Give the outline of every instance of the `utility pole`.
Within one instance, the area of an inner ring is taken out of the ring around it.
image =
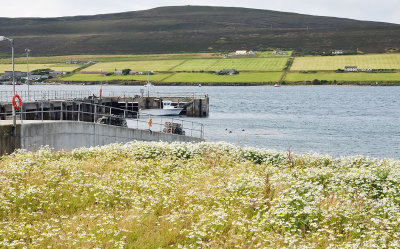
[[[16,93],[15,88],[15,73],[14,48],[14,39],[8,38],[4,36],[0,36],[0,41],[2,41],[7,40],[11,42],[12,52],[12,77],[13,91],[13,95],[14,97]],[[12,105],[13,124],[13,136],[17,135],[16,134],[16,111],[14,105]]]
[[[103,74],[102,69],[100,69],[101,75],[101,81],[100,96],[100,101],[102,98],[102,88],[103,82],[102,77],[103,79]]]
[[[30,81],[29,72],[30,74],[29,67],[29,54],[31,51],[31,50],[27,48],[28,49],[25,49],[26,54],[27,52],[27,78],[28,94],[28,102],[30,99],[30,88],[29,90]]]

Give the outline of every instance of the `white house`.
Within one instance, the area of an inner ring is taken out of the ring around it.
[[[237,55],[247,55],[248,54],[247,50],[239,50],[234,53]]]
[[[344,54],[344,51],[342,50],[333,50],[332,53],[332,55],[340,55]]]
[[[344,71],[347,72],[358,72],[358,67],[356,66],[345,66],[345,67]]]

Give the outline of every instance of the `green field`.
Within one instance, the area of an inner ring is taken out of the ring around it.
[[[291,68],[292,71],[299,71],[316,70],[314,71],[323,70],[332,70],[343,69],[347,66],[358,66],[359,69],[400,69],[400,54],[371,54],[369,55],[360,55],[338,56],[323,56],[303,57],[299,57],[295,58],[294,62]]]
[[[65,65],[55,64],[57,65],[51,64],[29,64],[29,70],[32,71],[38,69],[47,69],[47,68],[58,71],[70,72],[74,70],[75,69],[79,68],[79,66],[69,65]],[[12,65],[10,64],[0,64],[0,73],[4,73],[6,71],[12,71]],[[27,64],[15,64],[15,70],[17,71],[21,71],[26,72],[27,68]]]
[[[127,76],[119,75],[105,76],[103,75],[102,79],[104,82],[111,81],[144,81],[142,82],[147,81],[148,76],[146,75],[125,75]],[[89,82],[100,82],[101,80],[101,75],[99,74],[76,74],[71,76],[62,78],[62,80],[67,81]],[[167,77],[171,75],[172,74],[156,74],[154,75],[150,75],[150,80],[156,82],[158,82]]]
[[[173,83],[177,82],[186,83],[238,83],[242,82],[247,83],[252,83],[275,82],[279,81],[282,75],[282,72],[266,72],[262,73],[252,72],[244,72],[237,75],[219,75],[208,73],[165,73],[150,75],[150,81],[154,82],[163,83]],[[82,74],[77,74],[67,77],[62,78],[63,81],[92,82],[97,82],[101,81],[101,76],[98,74],[84,74],[80,73]],[[129,75],[125,76],[119,75],[115,75],[111,76],[103,76],[103,82],[112,81],[140,81],[144,82],[147,81],[147,75]]]
[[[177,73],[169,77],[162,81],[166,83],[180,82],[189,83],[241,83],[239,82],[248,83],[256,83],[271,82],[275,82],[279,81],[282,74],[281,72],[276,72],[254,73],[248,73],[244,72],[237,75],[219,75],[208,73]]]
[[[29,62],[37,64],[45,64],[64,63],[70,60],[88,61],[107,62],[130,61],[158,60],[172,60],[189,59],[212,58],[216,58],[221,57],[221,55],[209,53],[182,53],[178,54],[137,54],[115,55],[72,55],[58,56],[36,57],[33,56],[29,57]],[[26,56],[15,58],[15,63],[20,64],[26,64]],[[11,64],[11,58],[7,58],[5,59],[0,59],[0,64]]]
[[[120,70],[128,68],[134,71],[212,71],[226,69],[235,69],[241,71],[281,71],[284,67],[287,61],[287,58],[241,58],[239,59],[200,59],[178,60],[163,60],[141,61],[112,62],[98,63],[83,70],[86,72],[99,72],[101,68],[105,72],[113,72],[115,69]]]
[[[293,51],[288,51],[284,50],[284,52],[288,52],[288,55],[279,55],[271,53],[274,51],[265,51],[258,54],[258,57],[261,58],[278,57],[290,57],[292,55]]]
[[[86,60],[96,60],[101,61],[82,70],[84,72],[93,72],[99,74],[78,74],[61,79],[65,81],[78,81],[96,82],[100,81],[100,69],[104,72],[113,72],[117,70],[129,69],[142,72],[153,71],[157,73],[149,78],[152,82],[163,83],[253,83],[276,82],[280,80],[289,57],[272,55],[272,51],[260,52],[259,58],[220,58],[220,54],[204,53],[170,54],[126,55],[88,55],[41,57],[32,57],[33,60],[51,61],[54,63],[30,63],[31,70],[48,68],[59,71],[69,72],[80,67],[76,65],[69,65],[64,62],[69,59]],[[393,69],[400,70],[400,54],[371,54],[367,55],[335,56],[318,56],[296,57],[290,71],[286,76],[284,80],[288,82],[294,82],[313,81],[314,79],[331,81],[348,82],[400,82],[400,72],[384,73],[337,73],[332,71],[351,65],[357,66],[361,69]],[[130,76],[104,76],[103,81],[147,81],[147,75],[132,75]],[[233,76],[220,76],[210,73],[221,69],[237,69],[241,74]],[[11,71],[11,64],[0,64],[0,72]],[[26,71],[26,64],[16,64],[16,71]]]
[[[105,72],[114,72],[117,68],[117,70],[130,69],[134,71],[170,71],[170,69],[184,62],[184,60],[154,60],[150,61],[137,61],[115,62],[110,62],[98,63],[88,67],[83,70],[85,72],[100,72],[101,68]]]
[[[206,71],[212,71],[226,69],[235,69],[239,71],[280,71],[284,68],[288,58],[236,58],[234,59],[202,59],[188,60],[173,69],[175,71],[192,71],[190,70],[199,71],[203,70]]]
[[[333,80],[346,82],[363,81],[371,82],[374,81],[400,81],[400,73],[336,73],[332,72],[328,73],[324,72],[316,73],[296,73],[290,72],[285,76],[285,81],[297,82],[298,81],[312,81],[315,79],[322,80],[335,81]]]

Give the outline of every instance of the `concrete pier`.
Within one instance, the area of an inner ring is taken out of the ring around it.
[[[137,140],[140,141],[190,142],[200,142],[204,139],[180,135],[172,134],[153,131],[136,129],[85,122],[67,121],[22,121],[18,121],[16,129],[16,136],[12,136],[12,121],[0,121],[0,155],[8,154],[12,153],[15,149],[26,149],[32,151],[36,150],[42,146],[46,145],[57,150],[70,150],[76,148],[83,147],[100,146],[112,143],[124,143]]]

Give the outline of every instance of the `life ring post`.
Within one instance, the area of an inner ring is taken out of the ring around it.
[[[14,94],[12,98],[12,104],[15,110],[20,110],[22,106],[22,101],[21,97],[18,94]],[[18,99],[18,102],[15,100]]]

